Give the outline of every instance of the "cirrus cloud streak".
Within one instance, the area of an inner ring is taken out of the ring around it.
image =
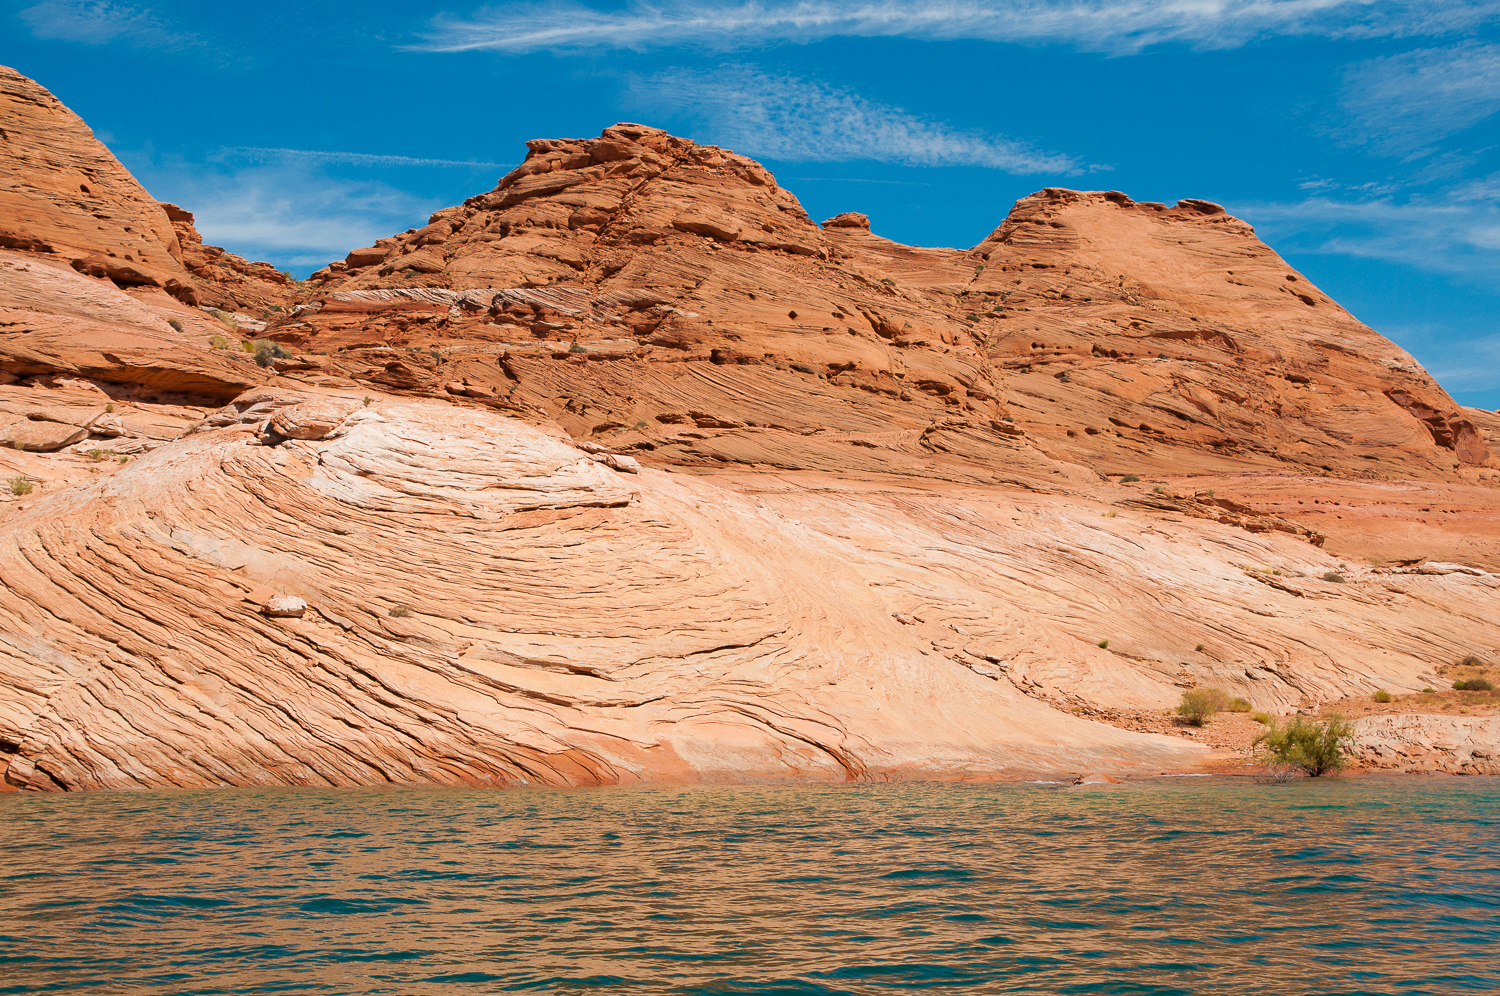
[[[1332,38],[1429,36],[1461,31],[1494,21],[1500,9],[1498,0],[931,0],[922,4],[891,0],[756,0],[735,4],[688,0],[649,3],[633,0],[622,9],[605,11],[566,0],[481,9],[467,18],[440,14],[415,48],[431,51],[493,50],[513,53],[600,48],[643,50],[679,46],[738,49],[778,43],[807,43],[835,37],[900,37],[924,40],[976,40],[1024,43],[1062,43],[1093,51],[1124,53],[1171,41],[1210,49],[1236,47],[1267,36],[1310,36]]]
[[[707,139],[751,155],[786,161],[809,162],[877,161],[912,166],[979,166],[1021,175],[1080,172],[1079,163],[1069,155],[1036,150],[1024,142],[955,129],[819,81],[769,75],[746,67],[725,67],[712,72],[678,69],[632,80],[627,100],[646,110],[678,116],[700,123]]]

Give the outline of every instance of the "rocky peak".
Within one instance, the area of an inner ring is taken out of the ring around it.
[[[0,66],[0,168],[0,247],[47,255],[126,286],[161,287],[186,300],[193,298],[190,283],[178,259],[179,247],[173,226],[163,210],[77,116],[40,85],[11,68]]]
[[[268,263],[253,263],[203,243],[194,226],[192,214],[175,205],[157,202],[94,135],[85,123],[46,89],[11,68],[0,66],[0,201],[0,247],[36,254],[138,294],[165,293],[185,304],[262,312],[289,304],[295,295],[287,278]]]
[[[526,160],[499,181],[493,190],[433,215],[427,226],[404,233],[390,244],[354,250],[344,261],[316,274],[314,280],[348,288],[428,286],[468,289],[481,287],[538,286],[578,280],[596,280],[609,271],[617,250],[653,246],[663,248],[708,239],[724,248],[827,257],[827,244],[794,195],[779,187],[771,173],[752,159],[712,146],[706,146],[642,125],[621,122],[592,139],[539,139],[528,142]]]

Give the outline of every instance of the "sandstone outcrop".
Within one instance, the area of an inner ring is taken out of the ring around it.
[[[1355,742],[1350,755],[1355,762],[1374,769],[1434,774],[1500,774],[1500,716],[1483,717],[1424,715],[1365,716],[1355,723]]]
[[[9,68],[0,65],[0,249],[43,255],[124,289],[156,289],[187,304],[260,312],[288,307],[298,295],[290,279],[265,263],[251,263],[211,246],[204,246],[187,211],[155,201],[73,112],[37,83]]]
[[[1204,769],[1216,754],[1191,740],[1119,728],[1111,717],[1172,706],[1186,687],[1217,685],[1274,713],[1437,684],[1446,665],[1500,645],[1500,495],[1495,416],[1459,408],[1409,356],[1350,316],[1213,203],[1137,204],[1120,193],[1047,190],[1021,201],[991,237],[969,251],[900,246],[873,233],[869,217],[847,212],[819,225],[753,160],[628,123],[592,139],[532,141],[526,162],[491,190],[318,271],[296,310],[268,315],[282,354],[225,349],[217,310],[255,306],[234,288],[275,279],[246,264],[218,283],[201,274],[212,257],[175,206],[160,240],[206,303],[196,310],[158,288],[124,290],[28,243],[0,253],[0,436],[58,445],[0,449],[0,478],[35,486],[0,494],[0,756],[9,785],[37,789],[244,784],[608,784],[669,780],[1111,777]],[[42,239],[48,216],[14,238]]]

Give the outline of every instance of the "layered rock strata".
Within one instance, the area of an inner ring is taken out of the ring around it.
[[[8,785],[35,789],[276,784],[609,784],[670,780],[980,778],[1203,770],[1215,753],[1185,739],[1119,729],[1110,717],[1173,706],[1184,689],[1213,684],[1275,713],[1436,684],[1447,664],[1500,649],[1500,509],[1493,414],[1461,410],[1408,355],[1351,317],[1212,203],[1138,204],[1121,194],[1046,190],[1022,201],[991,237],[969,251],[898,246],[851,212],[819,225],[753,160],[637,125],[617,125],[596,139],[539,141],[497,188],[320,271],[296,311],[266,312],[281,352],[225,349],[225,309],[256,307],[236,286],[272,277],[231,259],[224,282],[180,207],[126,261],[176,270],[201,303],[78,271],[73,255],[89,247],[121,253],[151,212],[112,157],[91,169],[114,178],[113,243],[68,248],[58,164],[10,166],[16,202],[32,205],[0,261],[0,474],[25,486],[0,491],[0,756]],[[33,83],[23,145],[67,118]]]
[[[291,278],[265,263],[250,263],[214,246],[204,246],[188,211],[155,201],[77,116],[41,86],[10,68],[0,66],[0,248],[44,256],[122,288],[148,295],[154,291],[188,304],[259,313],[290,307],[298,293]]]

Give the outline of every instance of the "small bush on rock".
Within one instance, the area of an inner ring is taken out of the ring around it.
[[[1181,702],[1177,708],[1177,713],[1193,726],[1202,726],[1219,711],[1228,705],[1228,696],[1223,690],[1214,688],[1192,689],[1183,693]]]
[[[1285,726],[1273,725],[1257,739],[1256,744],[1264,744],[1266,753],[1274,763],[1299,768],[1314,778],[1341,768],[1344,764],[1349,741],[1353,733],[1353,724],[1336,714],[1324,723],[1298,716]]]
[[[1336,572],[1328,572],[1323,575],[1323,580],[1329,582],[1343,584],[1346,580],[1343,575]]]
[[[406,618],[414,615],[414,610],[411,606],[403,604],[398,604],[389,610],[389,615],[394,618]]]
[[[9,479],[7,483],[8,487],[12,494],[19,496],[27,495],[32,493],[34,489],[32,482],[24,476],[20,476]]]
[[[1127,474],[1121,478],[1120,483],[1135,483],[1141,480],[1139,476],[1132,474]]]
[[[1269,713],[1262,711],[1258,711],[1250,713],[1250,719],[1260,724],[1269,726],[1273,724],[1273,719]]]
[[[1470,691],[1480,691],[1487,692],[1492,691],[1494,686],[1488,679],[1481,677],[1462,679],[1455,681],[1453,685],[1455,690]]]
[[[1384,704],[1393,701],[1393,696],[1387,691],[1382,689],[1376,691],[1373,696],[1375,702]]]
[[[175,331],[181,333],[183,330],[183,326],[180,320],[171,317],[168,321],[168,325]]]
[[[1237,697],[1230,700],[1227,706],[1227,711],[1239,713],[1248,713],[1251,709],[1251,704],[1247,699]]]

